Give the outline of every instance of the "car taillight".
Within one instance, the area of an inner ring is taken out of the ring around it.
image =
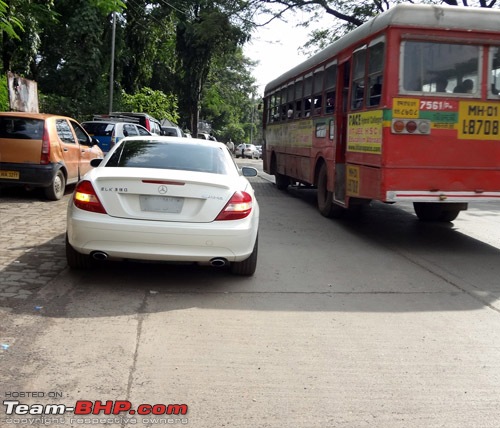
[[[46,165],[50,163],[50,143],[49,134],[47,129],[45,126],[42,140],[42,144],[41,153],[40,164],[42,164]]]
[[[217,221],[222,220],[234,220],[241,219],[247,217],[250,213],[252,209],[253,205],[253,201],[251,195],[243,191],[236,191],[233,195],[222,211],[219,214],[216,219]]]
[[[87,211],[106,214],[106,211],[100,201],[90,181],[85,180],[80,182],[76,187],[73,198],[74,205],[78,208]]]
[[[151,127],[150,120],[146,118],[145,121],[145,128],[149,131],[151,132]]]

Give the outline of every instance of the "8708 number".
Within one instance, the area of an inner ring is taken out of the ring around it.
[[[499,134],[499,120],[468,119],[462,121],[462,134],[467,135],[482,135],[487,136],[491,135],[495,136]]]

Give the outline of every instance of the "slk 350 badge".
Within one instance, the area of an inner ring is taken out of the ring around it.
[[[118,192],[123,193],[128,192],[128,188],[124,187],[101,187],[101,189],[100,190],[104,192]]]

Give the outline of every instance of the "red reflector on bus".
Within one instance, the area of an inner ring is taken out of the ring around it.
[[[417,125],[415,121],[408,121],[406,125],[406,128],[407,132],[412,133],[414,133],[417,129]]]
[[[403,121],[399,120],[393,123],[393,127],[394,131],[399,133],[403,132],[405,128],[405,124]]]

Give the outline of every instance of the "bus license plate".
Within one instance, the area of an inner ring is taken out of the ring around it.
[[[0,170],[0,178],[18,180],[20,177],[20,175],[18,171],[12,171],[4,170]]]
[[[184,198],[169,197],[163,196],[144,195],[140,195],[140,206],[142,211],[152,212],[173,213],[180,213],[183,206]]]

